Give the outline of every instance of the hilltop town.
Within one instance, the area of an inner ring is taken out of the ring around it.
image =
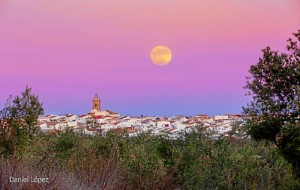
[[[188,116],[180,115],[169,117],[137,116],[122,116],[119,114],[109,110],[101,111],[101,102],[97,94],[92,101],[92,110],[86,114],[82,115],[65,114],[63,115],[47,115],[43,116],[38,119],[38,125],[41,131],[45,133],[53,133],[62,132],[67,129],[71,129],[75,132],[91,135],[94,135],[98,133],[105,134],[109,131],[124,132],[131,136],[135,136],[141,133],[150,133],[154,135],[160,135],[164,134],[172,138],[176,139],[182,134],[191,132],[193,128],[200,126],[215,138],[222,136],[227,136],[239,138],[242,138],[245,134],[240,130],[244,123],[244,116],[240,114],[228,114],[213,116],[209,116],[204,114],[200,114],[193,116]]]

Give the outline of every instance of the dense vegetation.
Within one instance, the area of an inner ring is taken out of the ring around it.
[[[194,131],[190,134],[186,134],[184,139],[170,140],[164,137],[145,134],[135,137],[129,137],[125,134],[110,133],[106,136],[85,136],[69,132],[46,136],[42,134],[36,136],[34,141],[15,157],[0,160],[0,189],[37,188],[45,189],[49,188],[80,189],[173,189],[177,188],[184,189],[298,189],[299,183],[292,173],[292,167],[277,152],[273,144],[244,140],[238,142],[222,139],[213,141],[201,132]],[[9,183],[7,178],[11,176],[32,176],[49,177],[50,184]]]

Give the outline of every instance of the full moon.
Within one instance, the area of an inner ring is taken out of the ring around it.
[[[165,65],[169,64],[172,58],[172,54],[170,49],[166,46],[159,45],[159,46],[154,47],[151,52],[150,57],[153,63],[157,65]]]

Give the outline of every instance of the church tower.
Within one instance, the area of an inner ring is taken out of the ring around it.
[[[96,94],[93,100],[92,101],[93,107],[92,105],[92,110],[94,110],[101,111],[100,102],[101,102],[97,94]]]

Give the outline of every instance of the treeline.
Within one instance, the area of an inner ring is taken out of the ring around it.
[[[284,160],[278,153],[273,144],[246,140],[236,141],[226,139],[212,140],[198,130],[184,135],[182,139],[171,140],[161,136],[155,136],[147,134],[143,134],[136,137],[129,137],[125,134],[108,133],[107,136],[88,136],[77,134],[71,131],[65,133],[50,135],[38,134],[29,145],[20,149],[17,157],[2,158],[0,166],[0,189],[20,189],[24,188],[45,189],[171,189],[299,189],[300,183],[293,175],[291,165]],[[49,177],[49,183],[9,183],[9,176],[19,177],[29,176]]]

